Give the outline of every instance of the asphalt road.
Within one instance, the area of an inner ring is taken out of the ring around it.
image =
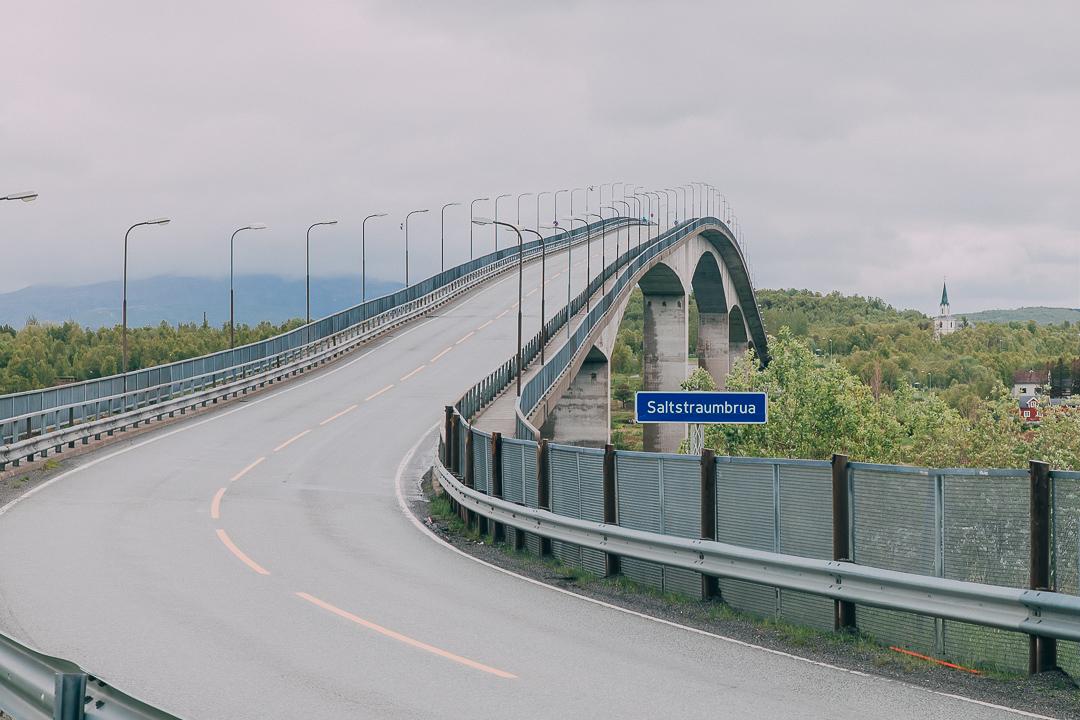
[[[320,372],[222,409],[82,458],[72,469],[0,515],[0,628],[18,639],[76,662],[154,704],[189,718],[331,718],[564,717],[965,718],[1016,717],[1000,710],[650,621],[507,575],[434,542],[402,513],[396,492],[399,480],[408,488],[430,460],[441,409],[511,354],[516,330],[516,275],[510,275]],[[539,268],[535,263],[526,270],[526,338],[539,329]],[[549,315],[565,301],[565,253],[549,260]],[[584,283],[584,262],[574,268],[575,293]],[[601,266],[596,242],[592,269]]]

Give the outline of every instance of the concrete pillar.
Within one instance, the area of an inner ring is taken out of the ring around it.
[[[697,352],[699,366],[707,370],[717,385],[718,389],[724,389],[726,385],[726,377],[729,371],[729,317],[727,313],[709,313],[701,312],[699,316],[699,322]]]
[[[687,378],[688,348],[688,318],[686,294],[677,295],[664,295],[644,294],[644,305],[643,390],[679,391],[681,383]],[[643,429],[643,446],[645,451],[662,452],[675,452],[686,435],[686,424],[644,424]]]
[[[608,361],[601,352],[594,348],[584,362],[568,388],[546,420],[541,429],[542,436],[558,443],[601,448],[610,442],[610,370]]]

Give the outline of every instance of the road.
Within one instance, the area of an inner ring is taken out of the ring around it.
[[[55,480],[0,515],[0,628],[18,639],[76,662],[154,704],[189,718],[451,718],[497,714],[515,718],[578,717],[961,718],[1014,717],[1011,713],[658,623],[513,577],[437,544],[402,513],[397,494],[399,481],[409,487],[429,461],[442,408],[512,353],[515,330],[516,275],[509,274],[463,299],[314,375],[82,458]],[[527,338],[539,329],[539,268],[535,262],[525,270]],[[565,301],[566,254],[549,258],[549,316]],[[584,262],[574,267],[574,291],[584,285]],[[591,267],[601,266],[598,241]]]

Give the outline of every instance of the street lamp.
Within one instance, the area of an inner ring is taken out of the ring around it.
[[[574,215],[574,192],[581,191],[585,197],[586,207],[587,209],[588,201],[588,190],[585,188],[573,188],[570,192],[570,214],[572,218]]]
[[[541,352],[541,364],[543,365],[545,361],[545,348],[547,340],[546,331],[546,243],[544,238],[539,231],[526,228],[522,228],[522,231],[531,233],[537,236],[540,244],[542,253],[541,260],[541,306],[540,310],[541,338],[540,348]]]
[[[683,210],[682,219],[686,220],[685,205],[685,190],[681,188],[666,188],[664,192],[671,192],[673,195],[673,204],[675,208],[676,220],[678,220],[679,206],[679,191],[683,190],[683,202],[682,200]]]
[[[127,393],[128,353],[127,328],[127,277],[128,255],[128,242],[131,231],[137,227],[152,225],[164,225],[170,222],[170,218],[159,218],[136,223],[128,228],[124,240],[123,288],[122,309],[122,370],[124,381],[124,392]],[[16,198],[26,201],[34,199]]]
[[[338,223],[337,219],[329,221],[322,221],[314,223],[307,228],[306,239],[306,315],[307,323],[311,323],[310,283],[310,234],[312,229],[317,226],[328,225],[334,225]]]
[[[619,252],[619,245],[620,229],[617,225],[615,228],[616,244],[615,252],[616,250],[615,266],[617,271],[618,266]],[[619,210],[612,206],[605,206],[600,209],[603,210],[609,210],[613,212],[613,219],[619,217]]]
[[[264,223],[254,223],[249,225],[239,228],[233,232],[230,238],[230,320],[229,324],[230,332],[230,348],[234,348],[235,344],[234,321],[235,323],[234,312],[235,308],[234,299],[234,243],[236,235],[240,232],[246,230],[260,230],[268,228]]]
[[[38,193],[33,191],[22,191],[24,192],[19,192],[0,197],[0,201],[7,200],[13,201],[18,200],[25,202],[29,202],[32,201],[38,197]]]
[[[494,220],[492,223],[494,233],[495,247],[496,252],[498,249],[498,226],[499,220],[498,205],[500,199],[512,197],[512,194],[503,194],[496,197],[494,203]]]
[[[536,198],[537,203],[536,214],[536,218],[535,222],[537,232],[540,228],[541,199],[542,196],[546,195],[550,195],[554,194],[550,191],[544,191],[537,193]]]
[[[362,222],[362,302],[366,302],[366,222],[370,219],[374,218],[385,217],[388,213],[377,213],[366,216]]]
[[[642,207],[641,196],[634,192],[633,194],[626,196],[627,200],[635,202],[634,212],[639,221],[637,224],[637,248],[640,248],[641,232],[641,226],[640,219],[642,216]]]
[[[490,198],[484,197],[475,199],[470,202],[470,222],[469,227],[470,235],[469,239],[470,241],[470,260],[474,259],[474,246],[473,235],[474,223],[471,222],[475,217],[475,202],[488,201]]]
[[[612,203],[617,203],[625,206],[628,220],[631,216],[631,210],[629,202],[625,200],[619,200]],[[629,253],[630,231],[629,225],[627,225],[627,250]],[[618,250],[618,235],[617,233],[616,251],[617,250],[616,260],[617,262],[619,257]]]
[[[532,196],[535,193],[529,192],[525,192],[527,193],[522,193],[517,196],[517,210],[516,223],[519,228],[521,225],[521,200],[526,197]]]
[[[684,186],[687,191],[687,194],[689,198],[689,205],[690,213],[685,217],[689,220],[692,217],[696,217],[697,213],[695,197],[695,190],[692,183]]]
[[[445,210],[449,207],[462,205],[458,202],[451,202],[442,206],[441,213],[441,228],[440,233],[441,255],[441,263],[440,270],[445,272]]]
[[[475,219],[471,222],[479,225],[490,224],[510,228],[517,234],[519,251],[518,256],[519,275],[517,312],[517,347],[516,351],[517,361],[516,373],[517,387],[517,396],[520,397],[521,393],[522,361],[522,303],[523,297],[522,293],[523,283],[523,246],[522,231],[518,226],[496,220]]]
[[[558,190],[553,193],[554,202],[553,213],[553,217],[556,227],[558,220],[559,216],[558,211],[558,197],[560,193],[571,193],[571,203],[572,201],[572,191],[568,189],[561,189],[563,190]]]
[[[405,287],[409,287],[409,244],[408,239],[409,223],[409,219],[412,215],[422,213],[428,212],[428,209],[419,209],[408,212],[403,223],[405,234]]]
[[[585,218],[592,217],[597,217],[600,221],[600,228],[601,250],[602,256],[601,263],[600,276],[603,277],[604,270],[606,266],[606,242],[604,222],[603,214],[584,212]],[[588,245],[589,251],[587,254],[587,279],[586,288],[592,280],[591,271],[591,234]]]
[[[570,230],[558,225],[558,220],[555,221],[554,229],[561,230],[566,234],[568,260],[567,281],[567,305],[566,309],[567,315],[566,323],[567,329],[567,339],[570,340],[570,314],[571,292],[572,264],[572,236],[571,238],[572,225],[574,218],[567,218],[571,225]]]

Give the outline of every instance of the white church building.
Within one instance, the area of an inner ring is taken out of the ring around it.
[[[934,331],[935,339],[953,333],[958,329],[958,322],[952,317],[950,307],[946,286],[944,282],[942,292],[940,303],[940,313],[934,320]]]

